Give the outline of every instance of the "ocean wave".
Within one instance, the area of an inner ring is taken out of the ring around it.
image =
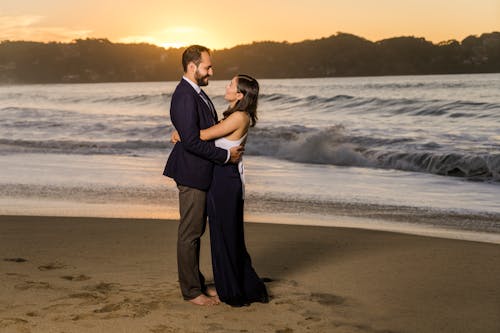
[[[398,137],[353,136],[341,125],[324,128],[311,128],[298,125],[286,127],[253,128],[244,152],[248,155],[264,156],[304,163],[394,169],[429,173],[446,176],[461,177],[474,180],[500,181],[500,153],[480,153],[448,151],[436,142],[416,142],[413,138]],[[114,154],[135,155],[144,150],[170,150],[173,146],[169,141],[169,134],[172,128],[167,126],[159,126],[155,129],[151,129],[151,140],[138,137],[134,140],[130,139],[102,140],[30,140],[0,139],[0,153],[21,153],[25,152],[75,154]]]
[[[419,89],[424,88],[428,90],[437,89],[458,89],[467,87],[467,82],[437,82],[412,82],[390,83],[367,83],[362,85],[362,88],[378,90],[383,89]]]
[[[89,95],[85,95],[61,96],[53,94],[41,94],[30,92],[26,93],[14,92],[0,94],[0,100],[9,101],[25,101],[26,103],[41,102],[56,107],[60,105],[77,104],[115,104],[138,105],[147,105],[151,104],[155,105],[159,104],[164,105],[170,100],[172,93],[135,94],[114,96],[107,96],[103,97],[99,94]]]
[[[247,154],[256,155],[271,156],[297,162],[320,164],[345,165],[352,165],[371,166],[370,161],[366,159],[353,143],[348,141],[344,133],[344,129],[342,125],[335,126],[322,130],[318,130],[296,125],[289,127],[279,127],[271,129],[253,129],[245,150]]]
[[[246,154],[268,156],[302,163],[325,164],[344,166],[349,166],[383,168],[430,173],[439,175],[459,177],[475,180],[500,181],[500,154],[490,154],[486,153],[478,154],[467,152],[453,152],[439,151],[440,145],[434,142],[428,142],[419,145],[410,138],[380,138],[356,136],[351,136],[345,131],[344,127],[339,125],[323,129],[311,129],[299,126],[268,129],[254,130],[246,148]],[[411,144],[417,147],[410,149]]]
[[[11,106],[1,107],[0,110],[3,120],[9,117],[17,119],[21,118],[30,117],[37,117],[49,115],[55,113],[59,113],[64,111],[60,109],[51,108],[33,107],[23,107]]]
[[[461,153],[452,152],[448,153],[414,152],[378,152],[371,154],[378,162],[382,167],[411,171],[426,172],[439,175],[448,176],[462,177],[474,180],[489,180],[500,181],[500,154],[483,154]]]
[[[306,107],[318,111],[328,110],[333,113],[338,111],[356,113],[374,113],[386,116],[399,116],[403,115],[427,117],[428,116],[442,116],[452,118],[500,118],[500,103],[490,103],[458,100],[454,101],[434,99],[434,100],[400,98],[388,99],[376,97],[363,97],[339,94],[331,97],[324,97],[313,95],[300,98],[285,94],[261,94],[260,99],[262,104],[268,104],[267,108],[272,109],[275,107],[279,109],[300,108]]]
[[[159,104],[166,105],[170,99],[172,95],[171,93],[163,93],[159,94],[136,94],[124,96],[111,97],[101,98],[94,98],[89,101],[95,103],[99,103],[114,104],[118,103],[129,104],[136,104],[140,105],[151,104]]]
[[[138,150],[151,149],[163,149],[171,147],[171,143],[166,140],[137,140],[115,141],[85,141],[63,140],[47,140],[43,141],[27,140],[18,140],[0,139],[0,152],[4,153],[24,153],[28,152],[41,153],[46,153],[79,154],[85,155],[94,154],[121,154],[132,155],[136,154]]]
[[[267,110],[298,111],[307,110],[308,114],[323,113],[334,116],[337,112],[355,114],[371,114],[377,116],[398,118],[402,116],[417,117],[444,117],[452,119],[491,119],[497,121],[500,117],[500,103],[492,103],[462,100],[423,99],[368,97],[340,94],[329,96],[310,95],[299,97],[284,93],[262,93],[259,104]],[[151,107],[157,110],[167,110],[171,97],[171,93],[134,94],[114,96],[102,96],[97,94],[85,96],[59,96],[45,95],[27,96],[10,93],[10,97],[15,98],[16,102],[25,100],[30,106],[24,107],[18,107],[14,104],[0,108],[3,117],[9,112],[18,117],[29,116],[37,116],[61,110],[69,114],[69,109],[74,110],[74,106],[80,106],[76,109],[87,108],[94,109],[101,106],[105,109],[123,108],[127,106],[137,108]],[[218,105],[227,105],[222,95],[215,95],[212,100]],[[30,105],[41,99],[46,102],[36,106]]]
[[[81,136],[97,134],[101,136],[121,134],[125,137],[129,137],[133,138],[138,136],[145,135],[153,136],[159,133],[164,135],[164,130],[167,126],[168,118],[162,115],[134,114],[94,114],[90,115],[82,111],[73,111],[62,109],[52,109],[40,107],[11,107],[0,108],[0,137],[13,130],[19,133],[30,133],[48,130],[49,128],[50,132],[45,132],[49,138],[55,136]]]

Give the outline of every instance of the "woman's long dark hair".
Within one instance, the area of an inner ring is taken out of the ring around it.
[[[247,75],[243,74],[239,74],[237,77],[237,91],[243,94],[243,98],[236,103],[234,107],[230,108],[223,113],[224,119],[234,112],[239,111],[243,111],[248,113],[251,121],[250,124],[251,127],[255,126],[257,119],[257,109],[259,89],[259,85],[257,81],[253,78]]]

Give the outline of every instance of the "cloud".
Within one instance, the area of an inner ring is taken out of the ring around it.
[[[66,42],[75,39],[88,37],[92,31],[91,30],[64,28],[66,27],[48,27],[40,25],[44,18],[43,16],[31,15],[23,15],[19,16],[0,16],[0,40],[18,40],[41,41],[57,41]]]
[[[0,30],[4,31],[5,30],[23,28],[28,27],[36,23],[40,22],[43,18],[42,16],[30,15],[24,15],[20,16],[0,16]]]

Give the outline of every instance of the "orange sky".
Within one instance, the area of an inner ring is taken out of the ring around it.
[[[421,37],[436,42],[452,39],[460,40],[469,35],[477,35],[485,32],[500,31],[500,0],[284,0],[254,0],[250,1],[228,0],[211,1],[125,0],[112,2],[104,0],[69,1],[55,0],[22,0],[8,1],[2,0],[0,11],[0,40],[69,41],[78,38],[107,38],[114,42],[146,42],[164,46],[180,46],[196,43],[217,49],[264,40],[297,42],[306,39],[315,39],[329,36],[338,32],[348,32],[374,41],[401,35]]]

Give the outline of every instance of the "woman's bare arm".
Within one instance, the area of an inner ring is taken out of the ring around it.
[[[247,115],[243,112],[235,112],[226,119],[211,127],[206,129],[200,130],[200,140],[206,141],[224,137],[231,134],[239,128],[248,124],[249,120]],[[171,133],[171,142],[174,143],[181,141],[179,134],[176,130]]]
[[[248,115],[244,112],[233,112],[229,117],[215,125],[211,127],[206,129],[200,130],[200,139],[206,141],[211,140],[219,138],[224,137],[231,134],[238,129],[243,127],[247,125],[249,120]]]

